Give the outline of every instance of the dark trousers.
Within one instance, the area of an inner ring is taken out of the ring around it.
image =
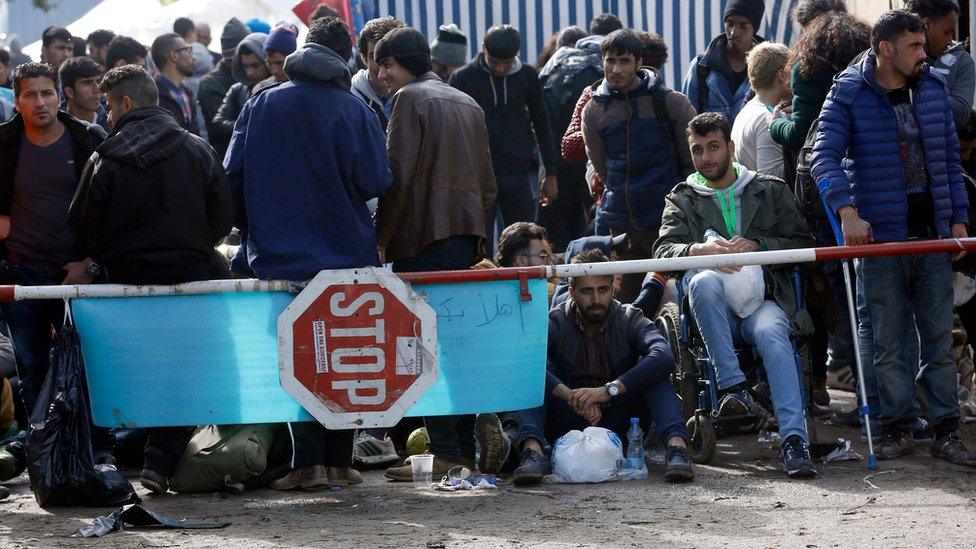
[[[560,160],[557,165],[558,194],[555,200],[547,206],[538,208],[537,223],[545,228],[555,252],[559,253],[564,251],[569,242],[587,235],[589,227],[589,210],[594,202],[585,180],[585,163],[575,164],[568,164]]]
[[[428,244],[416,257],[393,263],[393,272],[416,272],[461,269],[469,269],[478,257],[478,238],[470,235],[457,235]],[[473,430],[475,416],[471,415],[424,417],[427,430],[430,449],[435,456],[456,463],[462,458],[473,459],[475,453],[474,434]]]
[[[354,430],[328,430],[316,422],[297,422],[288,424],[292,439],[293,447],[292,469],[322,465],[329,467],[347,467],[352,465]]]
[[[495,173],[496,183],[498,193],[495,206],[491,215],[486,221],[486,233],[488,237],[489,256],[494,256],[495,224],[497,218],[501,230],[513,223],[522,221],[531,222],[536,218],[536,206],[534,198],[533,187],[537,182],[536,171],[530,171],[516,174],[501,174]]]
[[[667,377],[666,378],[655,382],[642,390],[619,396],[603,409],[599,426],[615,432],[622,441],[626,441],[631,418],[638,417],[645,436],[650,430],[652,420],[656,425],[661,438],[665,443],[675,436],[683,438],[686,442],[690,440],[676,395]],[[568,403],[547,394],[543,406],[521,411],[518,441],[519,450],[527,439],[535,439],[545,448],[551,447],[557,439],[572,430],[582,430],[591,425],[586,419],[576,413]]]
[[[619,260],[635,260],[651,258],[653,245],[658,237],[659,226],[648,230],[632,230],[624,231],[612,230],[611,234],[615,236],[622,233],[627,233],[626,246],[618,252]],[[632,303],[639,295],[646,273],[623,274],[621,287],[616,299],[622,303]]]

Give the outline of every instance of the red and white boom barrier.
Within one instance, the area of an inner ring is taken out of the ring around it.
[[[976,238],[955,239],[816,248],[810,248],[673,258],[618,261],[604,263],[555,265],[525,268],[508,268],[410,273],[398,273],[399,277],[408,282],[428,284],[475,282],[495,280],[518,280],[558,278],[654,272],[677,272],[690,270],[761,265],[791,264],[870,257],[941,253],[976,252]],[[62,299],[116,297],[138,297],[229,293],[282,292],[291,291],[292,285],[289,281],[244,279],[203,281],[172,285],[116,285],[110,284],[35,286],[0,285],[0,302],[42,299]]]

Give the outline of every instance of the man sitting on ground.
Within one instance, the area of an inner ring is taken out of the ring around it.
[[[631,417],[639,417],[646,433],[652,419],[667,444],[665,479],[672,482],[693,480],[694,474],[687,449],[689,437],[670,378],[674,368],[674,358],[668,345],[649,320],[637,309],[613,300],[612,276],[587,276],[572,278],[569,301],[550,311],[549,343],[545,400],[542,406],[520,412],[519,446],[523,456],[512,481],[516,484],[538,483],[551,469],[545,448],[571,430],[581,430],[591,425],[608,428],[625,441]],[[595,263],[610,261],[600,250],[590,249],[577,255],[573,263]]]
[[[655,257],[667,258],[812,247],[815,241],[807,229],[790,189],[779,179],[750,171],[731,161],[735,152],[728,119],[717,113],[704,113],[693,118],[686,130],[696,172],[675,187],[667,199],[659,238],[655,245]],[[718,388],[722,396],[719,414],[764,416],[769,414],[752,398],[735,352],[734,341],[744,342],[756,348],[766,371],[782,442],[781,458],[790,477],[811,477],[818,474],[809,452],[800,382],[790,336],[793,329],[809,329],[811,322],[806,312],[798,311],[788,269],[765,269],[766,297],[758,309],[744,318],[734,315],[726,299],[725,278],[715,270],[693,271],[685,274],[692,312],[702,334],[711,362],[715,365]],[[706,241],[705,233],[711,229],[723,238]]]

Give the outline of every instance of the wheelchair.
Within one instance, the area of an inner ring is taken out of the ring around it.
[[[677,294],[676,301],[664,304],[655,322],[657,328],[669,343],[675,357],[676,367],[672,377],[672,383],[681,403],[681,408],[691,440],[689,455],[696,464],[707,464],[715,457],[718,435],[736,432],[755,432],[760,426],[760,419],[750,415],[719,416],[718,411],[720,400],[715,369],[708,356],[706,347],[691,312],[686,285],[683,277],[675,279]],[[808,338],[793,335],[794,358],[801,383],[801,397],[805,407],[809,400],[809,377],[810,355]],[[751,385],[765,383],[765,376],[759,356],[751,347],[737,345],[735,351],[742,370]],[[805,310],[805,277],[798,267],[794,267],[790,273],[798,310]],[[814,437],[812,421],[807,421],[811,441]],[[769,403],[760,398],[760,403],[769,408]]]

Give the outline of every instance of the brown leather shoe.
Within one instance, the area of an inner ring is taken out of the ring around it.
[[[432,478],[433,482],[439,482],[442,477],[447,475],[449,470],[454,467],[463,466],[474,472],[475,467],[474,460],[462,458],[460,463],[452,462],[435,456],[433,460]],[[388,468],[385,473],[386,478],[398,482],[413,482],[413,476],[412,467],[409,456],[405,461],[403,466]]]
[[[293,470],[284,477],[271,482],[269,486],[273,489],[283,491],[300,489],[310,491],[327,489],[329,485],[325,467],[323,466],[311,466]]]
[[[358,484],[363,482],[363,477],[359,472],[351,467],[327,467],[326,472],[328,483],[331,487],[345,487],[349,485]]]

